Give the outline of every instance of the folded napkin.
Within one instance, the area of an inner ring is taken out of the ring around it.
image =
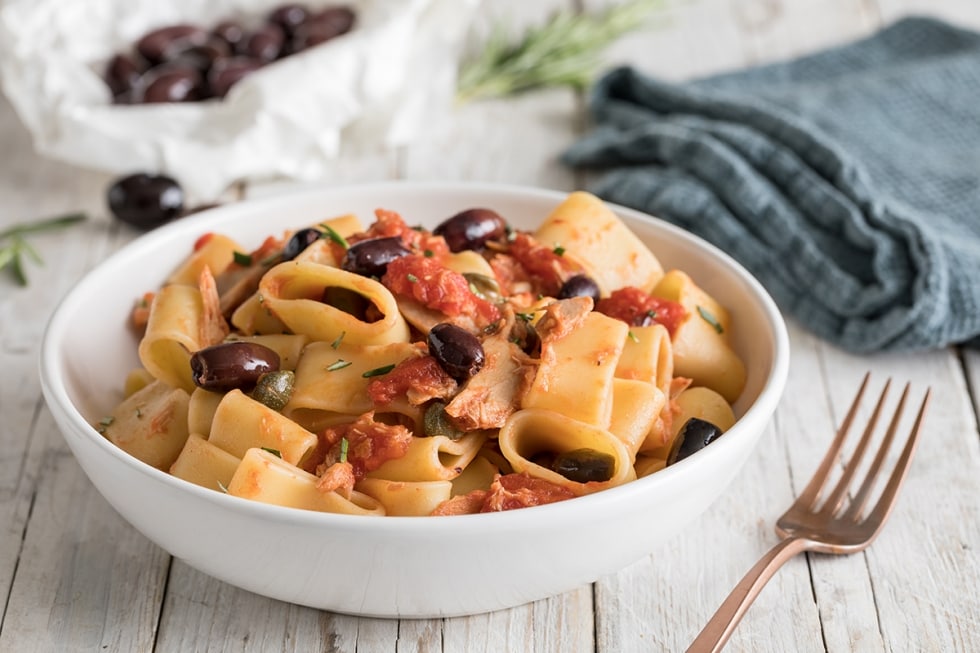
[[[611,71],[597,83],[590,103],[597,127],[563,155],[568,165],[600,169],[604,173],[592,190],[610,201],[631,206],[673,222],[718,245],[747,267],[768,289],[784,311],[818,335],[854,352],[925,349],[966,342],[980,335],[980,35],[927,18],[907,18],[861,41],[795,60],[679,84],[666,84],[625,67]]]

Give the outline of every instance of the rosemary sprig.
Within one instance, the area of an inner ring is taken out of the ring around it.
[[[27,256],[37,264],[43,264],[43,260],[39,254],[28,242],[26,238],[30,234],[64,228],[87,219],[83,213],[75,213],[23,224],[17,224],[0,231],[0,270],[9,269],[17,283],[22,286],[28,286],[28,281],[24,266],[24,260]]]
[[[518,43],[514,44],[499,24],[491,33],[481,52],[474,58],[465,62],[461,68],[457,82],[457,98],[460,102],[511,95],[531,89],[552,86],[569,86],[580,89],[590,84],[601,61],[601,51],[620,36],[640,26],[654,10],[663,6],[663,0],[631,0],[596,14],[557,12],[546,25],[528,28]]]

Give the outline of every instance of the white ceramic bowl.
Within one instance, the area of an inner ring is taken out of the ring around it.
[[[389,617],[423,617],[471,614],[509,607],[563,592],[615,571],[647,555],[703,512],[724,490],[751,453],[779,401],[788,371],[789,345],[782,317],[762,287],[726,254],[679,229],[629,209],[613,208],[668,267],[681,267],[732,311],[734,346],[747,364],[748,383],[735,408],[739,422],[710,447],[660,472],[613,489],[559,503],[501,513],[435,518],[332,515],[266,505],[207,490],[160,472],[116,448],[91,427],[120,400],[123,376],[138,363],[135,338],[125,325],[134,299],[155,288],[189,251],[195,239],[207,230],[230,234],[245,245],[258,244],[265,235],[351,211],[368,221],[379,206],[401,212],[410,224],[420,222],[430,227],[462,208],[492,206],[517,227],[534,228],[566,194],[557,192],[495,185],[390,183],[307,192],[225,206],[170,224],[132,242],[92,271],[69,293],[54,314],[45,333],[41,354],[41,379],[45,398],[69,445],[87,475],[111,505],[149,539],[192,566],[226,582],[269,597],[343,613]]]

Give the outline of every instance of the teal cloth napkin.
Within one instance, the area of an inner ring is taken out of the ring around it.
[[[975,340],[980,333],[980,35],[928,18],[906,18],[863,40],[794,60],[680,84],[660,82],[629,68],[614,69],[597,82],[590,101],[596,127],[563,155],[566,164],[602,171],[592,191],[612,202],[634,207],[677,224],[721,247],[744,265],[765,285],[782,309],[819,336],[853,352],[927,349]]]

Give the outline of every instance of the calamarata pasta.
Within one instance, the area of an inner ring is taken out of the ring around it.
[[[245,248],[230,234],[204,234],[163,286],[147,294],[133,313],[142,367],[126,378],[126,398],[97,426],[107,439],[140,460],[201,487],[258,501],[314,511],[366,515],[451,515],[515,509],[560,501],[620,485],[664,468],[720,437],[736,421],[731,406],[745,385],[745,366],[729,344],[732,322],[728,310],[682,270],[668,270],[604,203],[588,193],[572,192],[531,232],[514,230],[490,208],[470,208],[448,218],[432,231],[412,226],[393,209],[378,209],[370,224],[350,214],[268,238],[255,249]]]

